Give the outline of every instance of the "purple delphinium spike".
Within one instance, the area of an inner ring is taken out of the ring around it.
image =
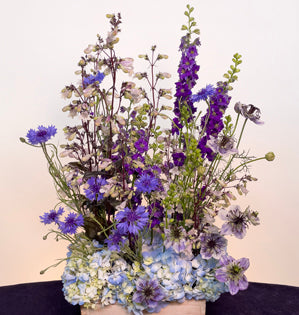
[[[175,166],[183,166],[186,158],[185,154],[181,152],[177,152],[179,153],[174,153],[172,154],[173,160]]]
[[[216,279],[221,282],[226,282],[228,285],[230,293],[234,295],[240,290],[245,290],[248,286],[248,282],[244,272],[248,269],[249,265],[249,258],[243,258],[236,260],[230,256],[222,256],[219,263],[221,267],[215,271],[215,275]]]
[[[129,209],[128,207],[124,208],[124,210],[117,213],[115,217],[118,222],[117,225],[117,229],[119,229],[120,233],[125,234],[129,233],[133,234],[137,234],[145,227],[148,222],[148,212],[145,211],[145,207],[143,206],[139,206],[135,209],[137,210]]]
[[[49,224],[54,223],[58,224],[59,222],[59,218],[63,213],[64,211],[62,207],[60,207],[57,211],[54,210],[50,210],[50,212],[45,212],[43,216],[40,216],[41,222],[45,224]]]
[[[57,130],[55,126],[52,125],[47,127],[42,126],[38,126],[37,130],[30,129],[27,134],[28,141],[33,145],[35,145],[47,142],[49,139],[57,133]]]

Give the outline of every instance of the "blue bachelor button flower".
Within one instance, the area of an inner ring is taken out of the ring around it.
[[[137,189],[137,191],[145,193],[145,192],[149,193],[152,191],[156,190],[159,184],[158,180],[154,175],[150,175],[145,173],[146,174],[141,175],[141,176],[135,183],[135,185]]]
[[[35,145],[47,142],[49,139],[57,133],[57,129],[53,126],[43,127],[45,126],[39,126],[37,129],[37,130],[30,129],[27,134],[28,141],[33,145]]]
[[[206,100],[208,97],[212,96],[215,92],[215,88],[210,84],[206,86],[207,87],[202,89],[196,94],[191,96],[191,100],[194,102],[198,102],[202,100]]]
[[[145,210],[145,206],[138,206],[136,210],[133,210],[126,207],[123,211],[118,212],[115,217],[117,221],[120,221],[117,225],[117,229],[119,229],[120,233],[126,234],[127,233],[136,234],[146,226],[148,222],[148,214]]]
[[[59,229],[65,234],[75,234],[77,230],[77,228],[84,225],[84,220],[82,215],[81,214],[77,215],[76,213],[68,213],[70,214],[66,217],[64,222],[60,222],[59,225]]]
[[[97,76],[90,75],[84,78],[83,81],[83,82],[85,86],[98,82],[99,85],[103,80],[105,76],[103,73],[99,72],[95,75]]]
[[[63,213],[64,211],[62,207],[60,207],[57,211],[53,210],[50,210],[50,212],[45,212],[43,216],[40,216],[41,222],[45,224],[49,224],[54,223],[58,224],[59,222],[59,218]]]
[[[92,177],[88,179],[87,184],[90,186],[86,189],[84,189],[85,194],[88,199],[92,201],[96,200],[97,201],[103,199],[103,193],[100,193],[101,186],[106,185],[107,183],[107,182],[104,178]]]

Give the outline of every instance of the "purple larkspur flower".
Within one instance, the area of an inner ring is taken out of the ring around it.
[[[198,102],[203,100],[207,100],[207,98],[213,96],[215,92],[215,87],[214,89],[213,85],[210,84],[206,86],[206,88],[201,89],[198,93],[191,96],[191,100],[194,102]]]
[[[124,234],[128,233],[135,234],[135,235],[147,225],[148,221],[148,214],[144,206],[137,206],[136,210],[128,208],[129,207],[124,208],[124,210],[117,213],[115,217],[118,222],[117,225],[117,229],[119,229],[120,233]]]
[[[112,230],[110,235],[109,236],[105,241],[106,244],[107,242],[108,248],[109,250],[114,251],[119,251],[126,241],[123,234],[118,230]]]
[[[92,177],[87,180],[87,184],[90,186],[88,188],[84,189],[85,194],[88,199],[92,201],[96,200],[97,201],[103,199],[103,193],[100,193],[100,191],[101,187],[107,184],[107,182],[104,178]]]
[[[56,211],[54,210],[50,210],[50,212],[45,212],[43,216],[40,216],[41,222],[45,224],[49,224],[54,223],[58,224],[59,222],[59,218],[63,213],[64,211],[62,207],[58,207],[60,208]]]
[[[146,279],[139,278],[136,282],[136,291],[133,296],[133,302],[139,304],[140,304],[145,307],[146,307],[147,311],[156,313],[160,311],[161,307],[160,303],[159,302],[164,299],[165,295],[158,281],[155,279],[150,280]]]
[[[74,234],[77,232],[77,228],[83,226],[84,224],[84,219],[82,215],[80,214],[73,213],[69,213],[69,215],[65,218],[64,222],[60,222],[59,225],[60,230],[65,234]]]
[[[49,139],[57,133],[57,130],[55,126],[52,125],[47,127],[42,126],[38,126],[37,130],[30,129],[27,134],[28,141],[33,145],[35,145],[47,142]]]
[[[144,138],[140,137],[134,144],[135,148],[140,152],[138,153],[143,153],[147,151],[148,149],[148,143]]]
[[[162,206],[160,201],[155,201],[154,203],[150,204],[150,206],[148,208],[149,214],[151,221],[151,228],[152,228],[161,223],[164,217],[164,207]]]
[[[248,282],[244,272],[248,269],[249,265],[249,258],[243,258],[236,260],[230,256],[222,256],[220,260],[220,268],[216,270],[215,276],[218,281],[227,283],[231,294],[234,295],[240,290],[245,290],[248,286]]]
[[[256,124],[263,124],[265,123],[260,120],[260,116],[261,112],[260,109],[251,104],[247,105],[237,102],[234,107],[234,110],[239,114],[252,121]]]
[[[153,175],[145,173],[143,173],[137,181],[136,179],[135,185],[138,192],[149,193],[157,189],[159,185],[159,182],[157,178]]]
[[[181,152],[177,152],[179,153],[174,153],[172,154],[173,160],[175,166],[183,166],[186,158],[185,154]]]
[[[221,135],[217,138],[212,136],[211,137],[207,142],[207,146],[213,150],[213,152],[218,153],[223,156],[230,154],[234,154],[239,152],[238,151],[235,147],[234,149],[234,144],[235,142],[233,138],[225,135]]]
[[[220,259],[220,257],[226,253],[227,241],[224,237],[217,233],[210,233],[206,234],[202,234],[200,237],[201,250],[200,253],[203,259],[209,259],[211,258]]]
[[[99,72],[95,75],[96,76],[90,75],[88,76],[83,79],[84,85],[89,85],[94,83],[97,82],[100,84],[103,80],[105,76],[103,73]]]
[[[226,221],[226,223],[222,225],[221,232],[221,233],[225,235],[229,235],[233,234],[236,237],[240,239],[244,238],[246,234],[246,230],[248,226],[249,220],[248,213],[250,213],[246,211],[242,212],[239,206],[231,206],[229,211],[227,213],[224,209],[219,212],[219,216],[224,220]]]

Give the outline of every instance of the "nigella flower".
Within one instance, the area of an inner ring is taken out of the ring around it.
[[[202,100],[207,100],[208,97],[212,96],[215,92],[215,87],[214,89],[213,85],[210,84],[206,86],[207,87],[202,89],[196,94],[191,96],[191,100],[194,102],[198,102]]]
[[[147,151],[148,149],[148,143],[144,138],[140,137],[134,144],[135,148],[141,153],[143,153]]]
[[[159,184],[159,182],[157,178],[153,175],[152,175],[145,173],[140,176],[140,177],[135,183],[136,188],[138,192],[149,193],[157,189]]]
[[[232,295],[234,295],[240,290],[245,290],[248,286],[248,282],[244,272],[248,269],[249,265],[249,259],[243,258],[236,260],[230,256],[221,256],[220,263],[221,267],[216,270],[215,276],[218,281],[228,283],[229,290]]]
[[[136,291],[133,296],[133,302],[136,303],[140,304],[145,307],[146,307],[147,311],[156,313],[160,311],[161,307],[160,303],[159,302],[164,299],[165,295],[162,288],[161,287],[156,279],[150,280],[139,278],[136,283]]]
[[[65,234],[74,234],[77,232],[77,228],[84,225],[84,220],[82,215],[80,214],[77,215],[76,213],[69,213],[69,215],[65,218],[64,222],[60,222],[59,225],[59,229]]]
[[[100,191],[101,187],[107,184],[107,182],[104,178],[92,177],[87,180],[87,184],[90,186],[86,189],[84,189],[85,194],[88,199],[92,201],[96,200],[97,201],[103,199],[103,193],[100,193]]]
[[[52,125],[47,127],[42,126],[38,126],[37,130],[30,129],[27,134],[28,141],[33,145],[35,145],[47,142],[49,139],[57,133],[57,130],[54,125],[53,127]]]
[[[220,153],[218,154],[223,155],[234,154],[238,152],[239,151],[235,148],[234,147],[234,142],[235,142],[233,138],[225,135],[220,135],[218,138],[211,136],[210,140],[207,141],[207,146],[211,148],[215,153]]]
[[[247,105],[240,103],[242,102],[237,102],[234,107],[234,110],[239,114],[252,121],[256,124],[264,124],[264,122],[260,121],[260,115],[261,113],[260,109],[251,104]]]
[[[105,76],[103,73],[99,72],[95,75],[96,76],[90,75],[88,76],[83,79],[83,81],[84,85],[88,85],[92,84],[96,82],[98,82],[99,85],[103,80]]]
[[[164,245],[166,249],[171,248],[177,253],[185,252],[187,255],[187,253],[191,253],[192,249],[191,241],[187,240],[187,236],[186,232],[183,227],[175,224],[170,226],[170,229],[165,229],[165,238]]]
[[[221,231],[224,235],[227,235],[232,234],[236,237],[240,239],[244,238],[246,234],[246,230],[248,226],[249,220],[247,211],[243,212],[241,211],[239,206],[231,206],[229,212],[227,213],[223,208],[223,210],[219,212],[219,216],[224,220],[227,222],[222,226]]]
[[[45,212],[43,216],[40,216],[41,222],[45,224],[49,224],[54,223],[58,224],[59,222],[59,218],[63,213],[64,211],[62,207],[60,207],[57,211],[53,210],[50,210],[50,212]]]
[[[217,259],[221,259],[219,258],[226,253],[227,240],[224,237],[217,233],[212,233],[208,234],[202,234],[200,237],[201,250],[200,253],[202,257],[202,258],[207,259],[213,258]]]
[[[173,160],[175,166],[183,166],[186,158],[185,154],[181,152],[177,153],[174,153],[172,154]]]
[[[121,247],[126,241],[123,234],[118,230],[112,230],[111,234],[109,236],[105,241],[106,244],[107,242],[108,248],[109,250],[114,251],[120,251]]]
[[[144,228],[148,222],[148,214],[145,210],[145,206],[139,206],[135,209],[137,210],[129,209],[128,207],[124,208],[124,210],[117,213],[115,217],[118,222],[117,225],[117,230],[118,228],[120,233],[125,234],[128,232],[132,234],[138,234],[138,232]]]

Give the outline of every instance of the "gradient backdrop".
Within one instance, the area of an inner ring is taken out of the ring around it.
[[[61,109],[66,103],[59,95],[64,85],[76,81],[77,62],[87,45],[95,42],[97,32],[105,37],[109,28],[105,14],[121,12],[123,18],[122,31],[118,51],[120,56],[137,58],[138,54],[148,52],[152,44],[157,44],[159,52],[169,54],[169,59],[161,64],[161,70],[173,73],[172,79],[164,82],[165,87],[172,86],[177,78],[176,69],[179,60],[178,47],[181,33],[180,28],[185,21],[184,12],[187,0],[153,0],[149,1],[125,0],[112,1],[92,0],[81,1],[75,0],[28,1],[12,0],[2,5],[0,22],[1,44],[0,68],[1,72],[0,96],[1,100],[1,147],[0,274],[0,285],[59,279],[64,267],[49,270],[44,276],[39,275],[40,270],[55,262],[56,258],[65,257],[67,244],[50,239],[43,241],[42,237],[48,229],[39,223],[39,216],[56,205],[56,195],[41,152],[19,142],[18,137],[26,135],[28,129],[35,128],[40,124],[54,124],[61,130],[66,123],[73,123]],[[221,79],[231,63],[232,56],[236,51],[244,56],[239,79],[232,93],[232,104],[238,101],[253,104],[261,108],[265,125],[259,127],[249,122],[242,146],[256,156],[262,156],[269,151],[274,151],[278,159],[271,163],[263,160],[252,167],[252,174],[260,180],[249,186],[250,193],[238,202],[243,208],[250,204],[253,209],[259,211],[262,224],[257,227],[251,227],[245,240],[230,239],[229,251],[234,258],[249,257],[252,264],[247,274],[250,281],[299,285],[298,268],[298,161],[299,155],[298,136],[299,94],[298,65],[299,45],[298,40],[299,2],[295,0],[228,0],[189,1],[195,8],[195,15],[201,30],[202,45],[198,59],[201,66],[199,84],[195,90]],[[64,143],[62,133],[54,138],[56,143]],[[135,71],[143,71],[142,65],[138,59]]]

